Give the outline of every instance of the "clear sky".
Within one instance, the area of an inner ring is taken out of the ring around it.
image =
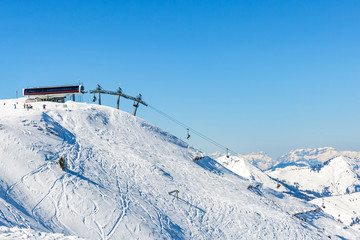
[[[86,90],[94,89],[98,83],[106,90],[116,90],[119,86],[129,95],[142,94],[144,101],[238,153],[264,151],[275,158],[293,149],[332,146],[340,150],[360,150],[360,93],[360,0],[340,1],[210,1],[33,1],[1,0],[0,7],[0,99],[14,98],[16,92],[28,87],[84,83]],[[182,138],[186,139],[186,130],[168,120],[149,108],[141,106],[137,115]],[[193,134],[189,141],[191,145],[209,152],[220,150]],[[104,96],[103,105],[116,106],[116,97]],[[121,108],[132,113],[132,102],[122,99]],[[84,102],[91,102],[92,97],[89,93],[84,98]]]

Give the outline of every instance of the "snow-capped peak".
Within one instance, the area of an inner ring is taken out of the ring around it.
[[[360,182],[358,166],[359,161],[340,156],[326,162],[313,167],[290,167],[279,169],[275,171],[268,171],[268,174],[272,177],[280,180],[287,184],[297,187],[299,190],[306,191],[315,195],[316,196],[325,196],[342,194],[355,192],[360,190]]]
[[[272,169],[280,168],[292,165],[297,166],[314,166],[322,163],[339,156],[342,156],[354,159],[360,159],[360,152],[352,151],[338,151],[332,147],[325,147],[321,148],[317,148],[299,149],[291,151],[284,155],[279,158],[279,163],[273,166]]]

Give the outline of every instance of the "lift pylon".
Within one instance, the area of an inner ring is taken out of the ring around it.
[[[98,93],[98,102],[100,106],[101,104],[101,93],[107,94],[105,93],[108,91],[103,90],[101,86],[98,84],[97,83],[97,87],[96,90],[90,90],[90,93]]]
[[[135,109],[134,110],[133,115],[136,116],[137,108],[138,108],[140,103],[146,106],[149,106],[142,100],[142,96],[140,93],[137,98],[128,95],[122,92],[122,89],[119,87],[117,91],[109,91],[103,90],[99,84],[98,83],[96,90],[90,90],[90,93],[98,93],[99,101],[99,105],[101,105],[101,93],[106,94],[112,95],[116,95],[118,96],[117,105],[117,109],[119,109],[120,97],[125,97],[123,98],[129,99],[134,101],[134,105]]]
[[[118,95],[117,104],[117,109],[119,109],[120,97],[122,96],[120,94]],[[122,93],[122,89],[119,87],[117,91],[119,93]]]
[[[143,104],[143,105],[147,106],[147,105],[146,103],[142,101],[142,96],[140,93],[137,98],[133,100],[135,101],[133,105],[135,107],[133,115],[136,116],[137,108],[139,107],[139,103]]]

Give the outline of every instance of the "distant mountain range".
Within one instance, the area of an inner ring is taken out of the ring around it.
[[[351,228],[360,231],[360,163],[359,152],[343,151],[337,151],[333,148],[329,148],[307,149],[295,150],[283,156],[276,161],[273,160],[264,153],[234,156],[226,157],[227,156],[218,157],[217,161],[238,175],[248,179],[252,182],[260,182],[261,186],[284,192],[318,205],[319,210],[333,216],[333,218]],[[262,171],[250,163],[263,167],[266,166],[270,170]]]
[[[312,167],[325,162],[336,157],[341,156],[347,157],[353,159],[360,159],[360,152],[352,151],[339,151],[331,147],[325,147],[321,148],[317,148],[299,149],[291,151],[287,154],[283,155],[277,159],[272,158],[264,152],[253,153],[247,154],[241,154],[237,155],[238,158],[242,158],[246,160],[255,166],[262,170],[274,170],[278,168],[283,168],[289,166],[308,166]],[[212,154],[216,158],[220,157],[219,154]]]
[[[273,160],[264,152],[245,155],[231,156],[228,158],[224,156],[216,158],[218,162],[232,171],[247,179],[262,182],[267,187],[274,189],[274,182],[279,182],[289,190],[298,191],[306,196],[310,198],[320,197],[360,192],[360,153],[351,151],[337,151],[333,148],[327,146],[326,148],[304,149],[295,150],[284,155],[277,160]]]

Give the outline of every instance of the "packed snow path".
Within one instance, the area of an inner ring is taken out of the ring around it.
[[[192,160],[203,153],[191,148],[184,142],[139,118],[109,107],[69,102],[65,104],[47,103],[47,110],[43,110],[41,103],[33,103],[33,109],[26,110],[19,106],[13,110],[13,102],[9,100],[0,109],[0,200],[15,209],[17,219],[22,217],[26,223],[22,225],[13,217],[7,213],[2,214],[0,223],[8,227],[18,226],[43,231],[78,236],[88,239],[269,239],[323,239],[329,236],[336,238],[336,235],[348,238],[360,237],[360,233],[344,227],[323,213],[319,219],[304,224],[290,214],[311,209],[315,206],[272,190],[260,188],[256,192],[248,191],[249,181],[226,169],[211,158],[205,158],[197,162]],[[68,170],[63,172],[57,163],[61,156],[65,156]],[[175,189],[179,191],[178,199],[167,193]]]

